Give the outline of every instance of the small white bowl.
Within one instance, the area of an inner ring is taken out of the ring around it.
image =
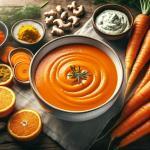
[[[25,45],[33,45],[38,43],[44,38],[45,34],[45,28],[43,24],[35,20],[29,19],[26,19],[19,21],[15,23],[12,27],[11,32],[13,38],[18,42]],[[41,36],[36,42],[32,43],[26,42],[22,40],[19,40],[18,38],[18,34],[20,27],[24,25],[29,25],[27,24],[32,25],[39,31],[39,32]]]

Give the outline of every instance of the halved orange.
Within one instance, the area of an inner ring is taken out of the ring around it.
[[[5,117],[11,113],[14,109],[15,105],[15,93],[9,88],[2,86],[0,86],[0,118]]]
[[[12,82],[13,78],[13,71],[12,70],[8,65],[4,64],[0,64],[0,86],[6,86],[10,84]]]
[[[40,134],[42,127],[42,123],[40,115],[35,111],[30,109],[25,109],[21,110],[15,113],[10,119],[8,123],[8,130],[10,134],[11,135],[16,139],[20,141],[29,141],[34,139]]]

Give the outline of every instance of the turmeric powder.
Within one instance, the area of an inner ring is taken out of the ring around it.
[[[38,30],[32,25],[22,25],[19,30],[18,35],[18,39],[29,43],[35,43],[37,40],[38,42],[38,40],[41,36]]]

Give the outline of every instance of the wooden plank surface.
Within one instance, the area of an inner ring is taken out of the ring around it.
[[[43,133],[40,136],[36,141],[34,141],[31,143],[23,144],[25,143],[20,143],[11,138],[7,132],[6,124],[7,120],[7,119],[3,120],[0,120],[0,150],[63,150],[63,148],[58,144],[48,137]],[[16,6],[23,6],[27,4],[36,4],[41,6],[46,0],[0,0],[0,6],[11,6],[9,7]],[[93,12],[97,6],[93,4],[92,0],[77,0],[77,2],[84,5],[86,9],[86,14],[82,20],[81,25],[80,27],[75,29],[72,33],[79,29],[91,16]],[[148,135],[147,137],[143,138],[132,144],[123,150],[150,150],[149,137]],[[56,5],[60,4],[64,7],[68,5],[71,1],[72,0],[49,0],[49,4],[45,6],[42,10],[42,12],[52,9],[56,7]],[[91,150],[106,150],[108,143],[108,137],[107,137],[100,141],[98,141],[92,146]],[[53,38],[55,38],[50,35],[50,28],[47,33],[46,38],[48,41],[52,39]],[[44,18],[42,15],[42,22]]]

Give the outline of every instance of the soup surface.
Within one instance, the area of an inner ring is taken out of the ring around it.
[[[41,96],[50,104],[58,108],[63,110],[76,111],[84,111],[93,109],[98,107],[106,102],[113,94],[115,90],[117,83],[117,72],[114,64],[110,58],[103,52],[97,48],[92,46],[79,44],[75,44],[73,45],[68,45],[57,48],[44,57],[38,66],[35,76],[35,81],[36,87]]]

